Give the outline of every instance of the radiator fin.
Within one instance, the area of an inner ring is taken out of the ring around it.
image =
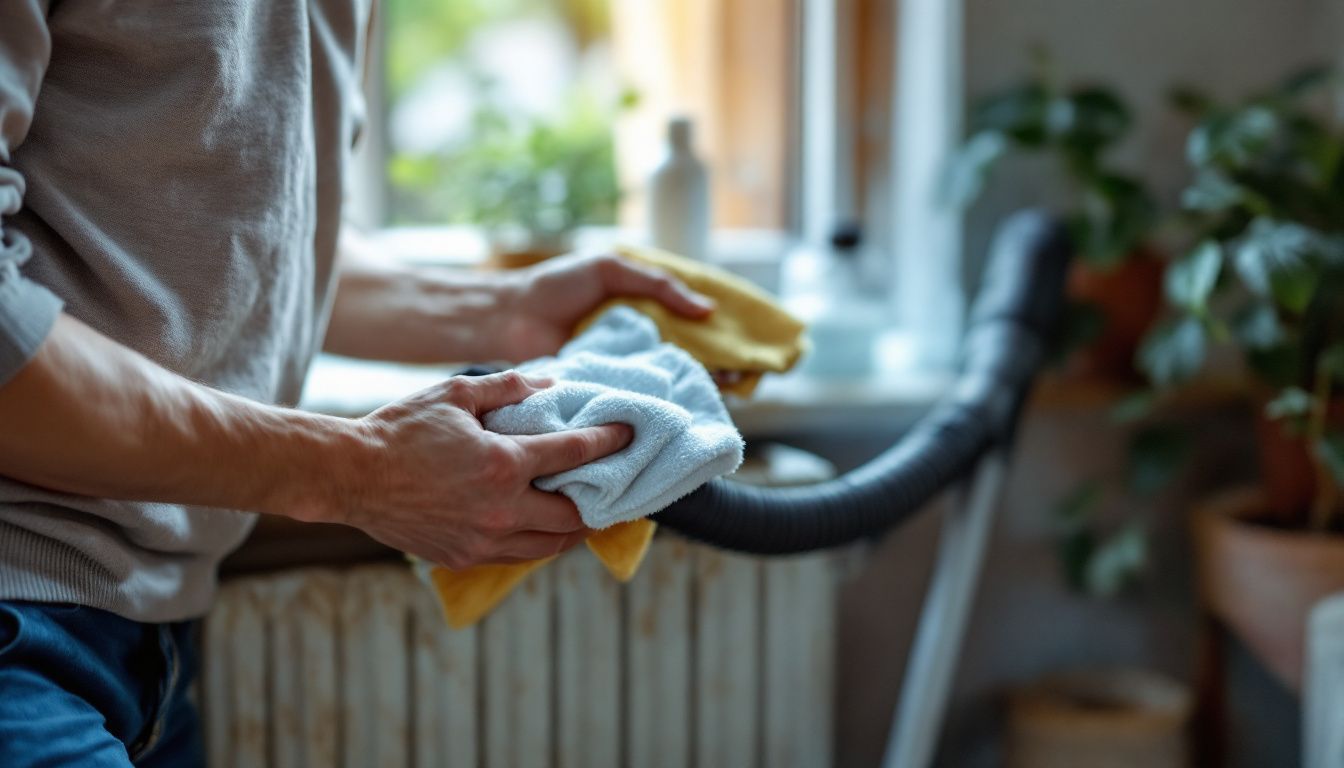
[[[832,761],[835,569],[829,555],[761,561],[722,553],[660,536],[639,575],[628,586],[614,583],[588,553],[580,550],[535,573],[478,628],[449,632],[430,593],[400,564],[373,564],[341,569],[302,569],[226,582],[206,623],[202,699],[209,764],[214,768],[365,767],[412,768],[569,768],[763,766],[825,767]]]

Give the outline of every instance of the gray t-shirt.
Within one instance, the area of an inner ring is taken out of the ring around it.
[[[112,339],[191,379],[260,401],[293,404],[321,338],[332,290],[334,253],[349,152],[361,121],[360,68],[370,0],[119,0],[4,0],[0,5],[0,386],[14,375],[35,352],[61,309]],[[46,491],[0,476],[0,599],[78,602],[144,621],[175,620],[203,614],[213,597],[217,562],[247,535],[254,516],[233,511],[101,500]]]

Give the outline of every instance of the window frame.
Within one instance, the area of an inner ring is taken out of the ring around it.
[[[961,215],[936,200],[942,162],[960,136],[964,89],[962,72],[963,0],[789,0],[795,3],[795,39],[793,112],[787,135],[791,146],[785,227],[767,232],[718,228],[711,234],[713,260],[765,275],[798,248],[825,248],[834,225],[848,219],[869,223],[867,278],[890,298],[900,334],[912,340],[912,358],[920,367],[947,367],[954,361],[962,330],[966,293],[962,280]],[[475,264],[485,256],[483,231],[469,226],[387,226],[387,105],[385,87],[386,32],[380,2],[372,8],[364,86],[366,124],[354,157],[354,178],[348,193],[347,218],[416,263]],[[643,234],[632,229],[589,227],[579,232],[578,245],[639,241]],[[883,46],[894,40],[888,72],[864,74],[875,63],[873,48]],[[886,129],[873,132],[873,102],[885,97],[890,105]]]
[[[380,3],[375,2],[371,15],[362,94],[366,107],[365,124],[353,154],[353,176],[347,191],[346,220],[372,233],[407,230],[418,234],[410,239],[417,240],[431,231],[442,231],[453,242],[460,245],[471,241],[471,225],[393,225],[388,223],[389,187],[386,172],[388,153],[388,106],[385,85],[386,28]],[[802,89],[799,75],[808,69],[807,58],[833,56],[835,40],[831,38],[820,50],[814,45],[794,60],[795,91],[791,98],[790,123],[785,134],[790,158],[817,152],[803,147],[808,142],[817,143],[805,116],[821,93]],[[784,227],[769,231],[789,235],[795,243],[802,236],[800,190],[808,186],[802,179],[803,172],[799,163],[794,162],[783,170],[786,179]],[[729,246],[746,242],[759,242],[761,229],[728,227],[716,229],[711,240]],[[834,4],[841,0],[791,0],[803,10]],[[639,233],[619,227],[587,227],[588,234],[603,230],[626,237]],[[834,82],[825,85],[826,93],[835,94]],[[463,257],[446,256],[450,262],[469,261]],[[801,13],[795,12],[799,27],[803,27]],[[828,191],[825,199],[833,198],[833,191]]]

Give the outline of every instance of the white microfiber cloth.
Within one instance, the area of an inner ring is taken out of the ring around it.
[[[523,401],[486,414],[484,427],[501,434],[535,435],[611,423],[623,423],[633,427],[632,443],[620,452],[565,472],[537,479],[533,485],[544,491],[559,491],[574,501],[586,526],[599,529],[654,514],[711,479],[734,472],[742,462],[743,443],[707,370],[686,352],[661,340],[653,321],[629,307],[614,307],[560,350],[557,357],[537,359],[518,368],[524,373],[552,378],[555,384]]]

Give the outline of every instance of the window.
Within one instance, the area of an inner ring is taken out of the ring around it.
[[[698,150],[712,168],[713,221],[716,227],[785,229],[792,219],[792,148],[796,140],[793,49],[795,24],[793,3],[774,0],[467,0],[384,0],[370,95],[380,124],[372,133],[381,146],[362,197],[374,223],[388,225],[488,224],[525,213],[527,226],[544,229],[583,225],[642,225],[644,180],[662,154],[666,119],[686,113],[695,120]]]
[[[958,217],[937,205],[935,190],[942,162],[959,133],[961,4],[958,0],[381,0],[370,57],[370,124],[352,204],[355,221],[374,227],[435,227],[436,243],[472,231],[479,249],[481,228],[526,211],[527,225],[545,229],[575,225],[640,229],[645,224],[643,186],[662,153],[666,119],[684,113],[695,120],[697,152],[709,163],[716,244],[743,230],[776,232],[765,249],[777,263],[792,239],[820,246],[838,221],[855,219],[865,225],[867,285],[892,296],[903,328],[927,343],[931,358],[944,363],[955,349],[963,310]],[[737,239],[759,252],[762,239]]]

